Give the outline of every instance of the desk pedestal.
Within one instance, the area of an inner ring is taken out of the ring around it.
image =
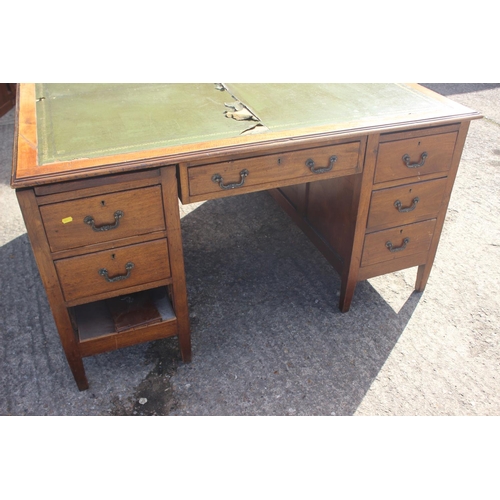
[[[415,290],[424,291],[433,264],[453,185],[469,125],[468,121],[462,123],[384,134],[368,135],[363,173],[349,176],[270,190],[271,195],[306,234],[338,272],[341,278],[340,309],[344,312],[349,310],[357,282],[380,275],[411,267],[418,266]]]
[[[88,356],[144,342],[172,336],[178,336],[182,360],[190,362],[191,350],[188,309],[179,216],[175,167],[166,167],[127,174],[106,176],[17,190],[17,194],[34,254],[67,359],[79,389],[88,389],[82,357]]]

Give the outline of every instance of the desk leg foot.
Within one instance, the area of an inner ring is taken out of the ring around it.
[[[87,390],[89,388],[89,384],[87,379],[83,362],[82,358],[80,356],[76,357],[73,353],[66,353],[67,360],[78,388],[81,391]]]
[[[79,391],[84,391],[88,389],[89,388],[89,384],[87,379],[85,373],[82,374],[77,376],[74,372],[73,374]]]
[[[430,273],[431,267],[433,266],[429,265],[427,265],[423,264],[425,265],[420,265],[418,268],[415,286],[415,290],[419,292],[423,292],[427,283]]]
[[[179,339],[179,343],[181,354],[182,361],[185,363],[190,363],[192,359],[191,344],[190,338],[190,334],[188,331],[187,334],[179,334],[178,339]]]
[[[348,312],[350,308],[356,286],[357,282],[355,280],[351,280],[343,279],[342,281],[341,288],[339,304],[339,308],[342,313]]]
[[[60,338],[62,346],[66,356],[67,361],[79,390],[82,391],[89,388],[89,384],[86,375],[82,357],[80,351],[77,338],[74,330],[72,324],[70,317],[66,308],[54,305],[53,314],[56,325]]]
[[[192,355],[191,346],[191,341],[190,326],[189,319],[187,315],[187,302],[188,301],[184,302],[185,307],[180,307],[181,311],[178,317],[178,336],[179,347],[181,354],[181,358],[184,363],[188,363],[191,362]]]

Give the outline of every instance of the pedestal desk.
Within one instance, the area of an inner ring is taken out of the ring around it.
[[[191,361],[190,331],[178,202],[188,203],[267,189],[341,275],[340,310],[348,312],[357,281],[418,265],[415,290],[423,290],[429,277],[470,121],[481,115],[415,84],[23,84],[19,86],[12,184],[15,188],[41,277],[70,368],[80,390],[88,388],[82,357],[164,337],[177,336],[183,361]]]

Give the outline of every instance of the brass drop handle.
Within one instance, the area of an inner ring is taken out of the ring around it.
[[[316,168],[315,166],[315,162],[311,159],[306,160],[305,165],[310,169],[312,173],[317,174],[325,173],[331,171],[335,162],[337,161],[337,157],[338,156],[334,155],[330,157],[328,166],[326,167],[320,167]]]
[[[123,211],[119,210],[114,212],[114,217],[115,221],[114,224],[107,224],[99,226],[96,226],[94,220],[92,216],[86,216],[83,221],[83,222],[91,227],[93,231],[99,232],[111,230],[117,228],[120,220],[124,215]]]
[[[418,163],[411,164],[410,162],[411,160],[409,155],[405,154],[402,158],[407,168],[417,168],[422,167],[425,163],[425,161],[428,156],[427,152],[422,152],[420,162]]]
[[[389,250],[391,252],[397,252],[401,251],[405,249],[410,240],[407,236],[406,238],[403,239],[403,243],[402,245],[398,247],[394,247],[391,241],[386,242],[386,246]]]
[[[220,188],[225,190],[234,189],[240,187],[244,185],[245,179],[249,174],[249,170],[245,169],[240,172],[240,182],[238,183],[232,183],[224,185],[223,182],[223,177],[219,174],[217,173],[212,176],[212,181],[215,183],[219,184]]]
[[[403,213],[407,213],[413,211],[416,207],[419,201],[419,197],[415,197],[413,200],[412,205],[408,206],[409,207],[402,208],[402,204],[400,200],[395,200],[394,205],[398,211],[398,212]]]
[[[130,277],[131,271],[134,267],[134,264],[131,262],[127,262],[125,266],[125,268],[127,272],[123,275],[119,275],[112,278],[109,277],[107,269],[103,268],[98,271],[99,274],[104,277],[106,281],[111,283],[119,281],[124,280]]]

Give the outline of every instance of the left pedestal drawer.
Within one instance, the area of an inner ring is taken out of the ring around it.
[[[165,229],[161,185],[104,194],[40,206],[40,211],[51,251],[55,252],[105,242],[118,240],[122,238],[160,231]]]
[[[59,260],[54,262],[66,302],[72,303],[79,300],[104,294],[111,296],[119,294],[121,290],[144,284],[156,282],[167,279],[171,276],[167,239],[163,239],[150,242],[127,246],[109,250]]]

